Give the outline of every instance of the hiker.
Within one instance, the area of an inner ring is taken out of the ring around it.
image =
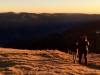
[[[84,35],[79,43],[79,64],[81,64],[82,56],[84,54],[85,61],[85,65],[88,65],[87,60],[88,51],[89,41],[88,42],[87,37],[88,36]]]
[[[72,50],[73,62],[74,64],[76,61],[78,49],[78,40],[75,40],[72,46]]]

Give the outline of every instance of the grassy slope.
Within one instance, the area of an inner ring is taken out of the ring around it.
[[[34,51],[26,50],[10,49],[4,48],[0,48],[0,75],[82,75],[86,74],[90,75],[94,74],[96,75],[100,75],[100,54],[96,55],[98,54],[89,54],[89,66],[79,65],[78,63],[74,64],[72,62],[72,56],[69,54],[56,50],[32,50]]]

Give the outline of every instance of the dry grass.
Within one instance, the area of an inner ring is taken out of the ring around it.
[[[87,66],[81,65],[77,63],[75,64],[73,64],[72,60],[72,56],[66,53],[56,50],[22,50],[14,49],[0,48],[0,75],[100,75],[100,54],[96,55],[98,54],[89,54],[88,59],[89,57],[89,65]]]

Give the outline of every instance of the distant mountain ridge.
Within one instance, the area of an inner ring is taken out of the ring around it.
[[[1,34],[0,41],[1,43],[8,42],[12,40],[13,39],[27,39],[40,38],[48,35],[48,36],[55,33],[55,34],[58,33],[62,33],[64,31],[77,26],[80,26],[87,23],[95,21],[93,22],[95,22],[100,20],[100,15],[94,14],[77,14],[61,13],[56,13],[52,14],[48,13],[42,13],[38,14],[34,13],[28,13],[24,12],[20,13],[9,12],[5,13],[0,13],[0,36]]]

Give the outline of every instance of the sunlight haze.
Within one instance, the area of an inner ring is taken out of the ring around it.
[[[81,13],[96,14],[100,14],[100,0],[0,0],[0,12],[18,12],[16,13],[20,12],[24,12],[39,13]]]

